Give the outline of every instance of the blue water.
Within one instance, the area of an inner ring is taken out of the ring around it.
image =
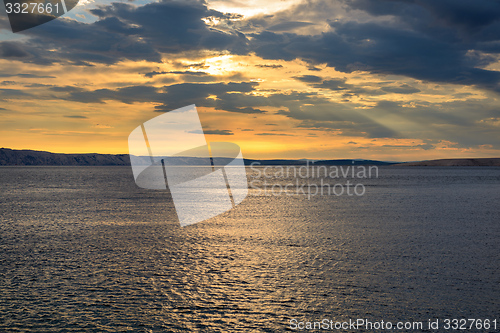
[[[280,332],[290,330],[290,320],[317,321],[325,318],[336,321],[361,318],[389,321],[423,321],[435,318],[487,318],[500,320],[500,168],[465,168],[385,167],[379,169],[379,178],[365,179],[366,193],[362,196],[276,196],[265,196],[252,189],[244,202],[226,214],[180,229],[169,193],[136,188],[129,167],[1,167],[0,175],[0,332]],[[290,179],[272,178],[275,184],[286,184]],[[248,170],[249,181],[256,174]]]

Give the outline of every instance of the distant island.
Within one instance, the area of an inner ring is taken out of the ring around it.
[[[130,158],[128,154],[99,154],[95,153],[79,154],[73,154],[53,153],[44,151],[26,150],[17,150],[6,148],[0,148],[0,166],[130,166]],[[254,163],[258,165],[334,165],[368,165],[387,166],[391,165],[406,166],[500,166],[500,158],[478,158],[474,159],[445,159],[414,162],[393,162],[359,159],[314,160],[300,159],[295,160],[283,159],[271,159],[267,160],[249,159],[244,159],[245,165],[250,165]],[[169,159],[169,164],[176,165],[195,165],[200,164],[201,158],[177,156]],[[231,159],[220,158],[216,159],[222,164],[228,163]],[[148,160],[149,157],[142,157]]]
[[[52,153],[43,151],[25,150],[16,150],[5,148],[0,148],[0,165],[3,166],[65,166],[109,166],[130,165],[130,159],[128,154],[117,155],[92,153],[88,154],[70,154]]]
[[[0,148],[0,166],[130,166],[130,158],[128,154],[117,154],[119,155],[90,153],[84,154],[73,154],[53,153],[44,151],[24,150],[15,150],[7,148]],[[322,161],[299,159],[300,160],[277,159],[264,160],[250,159],[244,159],[245,165],[250,165],[253,163],[257,165],[306,165],[308,164],[323,165],[389,165],[394,164],[394,162],[385,162],[381,161],[356,159],[320,160]],[[167,164],[174,165],[203,165],[206,161],[202,158],[177,156],[175,157],[170,157]],[[215,158],[217,164],[228,164],[232,159],[228,158]],[[145,155],[142,159],[149,162],[149,157]]]
[[[400,163],[397,165],[412,166],[500,166],[500,158],[473,158],[469,159],[440,159],[415,162]]]

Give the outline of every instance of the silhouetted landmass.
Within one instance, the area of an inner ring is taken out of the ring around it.
[[[16,166],[14,165],[26,166],[91,166],[130,165],[130,159],[128,154],[115,155],[107,154],[97,154],[93,153],[87,154],[67,154],[53,153],[41,151],[25,150],[15,150],[4,148],[0,148],[0,165],[7,166]]]
[[[250,165],[255,162],[258,165],[272,166],[273,165],[307,165],[311,166],[320,165],[335,165],[339,166],[348,165],[379,165],[377,166],[385,165],[389,165],[396,164],[393,162],[388,162],[372,160],[354,159],[323,160],[286,160],[282,159],[268,160],[257,160],[245,159],[245,165]]]
[[[500,166],[500,158],[476,158],[472,159],[441,159],[424,161],[403,163],[398,164],[404,166]]]
[[[120,155],[91,153],[87,154],[70,154],[52,153],[43,151],[25,150],[16,150],[5,148],[0,148],[0,166],[112,166],[130,166],[130,158],[128,154],[118,154]],[[321,160],[309,160],[301,159],[297,160],[279,159],[262,160],[252,159],[244,159],[245,165],[269,166],[276,165],[336,165],[340,166],[345,165],[375,165],[379,166],[390,165],[413,166],[500,166],[500,158],[479,158],[475,159],[442,159],[416,162],[398,163],[373,160],[353,159]],[[202,165],[206,164],[206,159],[193,157],[176,156],[174,157],[169,157],[165,164],[170,165]],[[233,160],[230,158],[215,157],[213,162],[217,165],[225,165]],[[142,158],[145,164],[149,163],[149,155]]]
[[[126,166],[130,165],[130,159],[128,154],[113,155],[111,154],[98,154],[94,153],[86,154],[70,154],[52,153],[43,151],[25,150],[16,150],[5,148],[0,148],[0,165],[3,166],[99,166]],[[260,165],[264,166],[281,165],[390,165],[395,163],[370,160],[354,160],[348,159],[315,161],[302,159],[300,160],[275,159],[266,160],[244,159],[245,165]],[[206,164],[206,159],[193,157],[176,156],[174,157],[169,157],[165,164],[170,165],[202,165]],[[230,158],[215,157],[214,161],[216,165],[225,165],[233,160]],[[149,156],[142,157],[144,164],[148,164],[150,159]]]

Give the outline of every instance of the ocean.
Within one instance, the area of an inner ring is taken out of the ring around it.
[[[247,198],[232,210],[203,222],[180,228],[169,192],[140,189],[135,185],[130,167],[0,167],[0,332],[264,332],[305,331],[322,331],[355,332],[381,332],[380,323],[423,323],[410,329],[392,330],[403,332],[444,332],[447,326],[467,319],[467,331],[500,332],[500,167],[378,167],[378,177],[350,179],[364,186],[363,195],[311,195],[280,193],[276,190],[294,182],[294,176],[276,174],[277,166],[264,175],[264,168],[247,168],[250,189]],[[333,326],[357,320],[373,326],[347,327]],[[437,321],[439,329],[431,329],[428,323]],[[349,179],[329,179],[344,184]]]

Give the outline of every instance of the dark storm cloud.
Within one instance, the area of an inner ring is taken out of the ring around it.
[[[191,83],[176,84],[159,88],[151,86],[132,86],[121,88],[115,90],[109,89],[85,90],[77,88],[52,88],[52,90],[59,91],[67,90],[70,93],[65,98],[69,100],[85,103],[103,103],[107,100],[115,100],[129,104],[136,102],[156,103],[160,104],[155,107],[156,111],[162,112],[166,112],[191,104],[196,104],[197,106],[212,107],[226,111],[242,113],[264,113],[265,111],[247,105],[247,103],[241,102],[241,99],[252,98],[244,94],[254,90],[258,83],[252,82],[211,83],[209,84]],[[262,103],[254,103],[262,106],[268,104]],[[217,96],[217,98],[208,98],[211,96]]]
[[[469,56],[469,51],[478,45],[474,41],[464,42],[449,40],[441,40],[418,31],[406,30],[400,30],[394,27],[385,26],[378,23],[335,22],[330,24],[334,30],[318,36],[303,36],[288,34],[277,34],[266,32],[254,36],[253,42],[257,55],[267,59],[278,59],[289,60],[300,58],[316,63],[324,63],[342,72],[349,72],[361,70],[382,74],[397,74],[428,81],[445,82],[468,85],[477,85],[481,87],[499,91],[500,72],[484,70],[474,67],[478,61]]]
[[[231,99],[237,98],[242,93],[252,92],[258,84],[251,82],[245,82],[237,83],[231,82],[229,83],[219,83],[205,84],[189,83],[177,84],[166,87],[161,100],[163,104],[171,109],[175,109],[185,105],[194,104],[201,106],[214,107],[228,111],[239,112],[241,107],[247,105],[240,103],[231,103]],[[217,99],[207,98],[212,95],[217,96]]]
[[[103,18],[103,21],[98,21],[92,24],[88,24],[67,20],[55,20],[47,24],[42,25],[34,29],[27,30],[26,34],[35,37],[29,40],[30,45],[37,46],[38,52],[37,56],[47,59],[46,61],[70,61],[76,64],[84,65],[89,62],[112,64],[124,59],[137,60],[160,61],[161,57],[157,50],[149,44],[139,39],[136,31],[131,27],[129,32],[120,32],[113,29],[108,26],[109,21],[117,20],[113,18]],[[46,52],[45,48],[51,48],[58,49],[58,52]]]
[[[161,88],[150,86],[132,86],[113,90],[109,89],[86,90],[80,89],[70,92],[65,98],[69,100],[85,103],[103,103],[107,100],[116,100],[125,103],[143,102],[158,103],[154,110],[160,112],[167,112],[191,104],[204,107],[212,107],[217,109],[231,112],[251,114],[264,113],[263,107],[284,107],[290,110],[300,110],[304,104],[317,104],[328,105],[329,100],[312,93],[293,92],[289,93],[276,93],[265,96],[252,94],[259,84],[255,82],[230,82],[228,83],[210,83],[206,84],[196,83],[187,83],[175,84]]]
[[[138,6],[122,3],[116,3],[90,10],[99,20],[90,24],[81,23],[71,20],[56,20],[24,32],[30,39],[26,42],[5,42],[0,45],[0,55],[5,58],[47,64],[59,61],[69,61],[78,65],[93,63],[112,64],[124,59],[135,60],[161,61],[161,54],[204,50],[227,51],[233,54],[248,54],[252,52],[263,58],[285,60],[302,59],[313,65],[322,63],[344,72],[363,70],[373,73],[402,75],[426,81],[471,85],[499,92],[500,72],[481,69],[496,60],[495,54],[500,54],[500,2],[488,0],[445,0],[441,1],[425,0],[344,0],[333,4],[318,0],[292,8],[289,13],[249,20],[247,23],[262,27],[260,31],[249,32],[247,36],[237,30],[229,23],[218,29],[209,26],[201,19],[212,16],[224,22],[231,22],[232,15],[208,9],[205,2],[197,1],[175,1],[169,0]],[[345,16],[338,20],[329,22],[331,29],[320,34],[302,35],[291,33],[294,28],[310,26],[315,16],[325,18],[326,12],[339,8],[340,4],[344,4]],[[360,11],[370,15],[361,21],[355,19]],[[381,21],[376,17],[393,17],[388,21]],[[410,93],[400,89],[398,93]],[[484,52],[494,53],[487,56]]]
[[[352,8],[361,9],[377,16],[384,15],[391,15],[398,17],[415,26],[423,27],[425,22],[427,26],[434,24],[438,24],[445,26],[459,28],[461,33],[472,34],[480,33],[482,29],[486,28],[497,23],[500,18],[500,2],[491,0],[442,0],[438,1],[432,0],[382,0],[378,1],[364,0],[348,0],[346,1]]]
[[[397,93],[405,93],[407,94],[419,91],[419,90],[406,85],[402,85],[401,87],[384,87],[380,90],[378,86],[374,89],[372,88],[368,88],[358,85],[350,84],[346,83],[346,79],[329,79],[325,80],[321,77],[314,75],[303,75],[301,76],[293,77],[300,81],[308,84],[313,87],[317,88],[326,89],[334,91],[340,91],[344,92],[344,96],[347,97],[354,95],[383,95],[391,89],[395,90],[393,92],[400,91]],[[384,88],[388,88],[389,90],[385,90]]]
[[[109,100],[116,100],[125,103],[143,102],[156,104],[155,110],[159,112],[167,112],[192,103],[198,106],[211,107],[225,111],[252,114],[264,113],[263,108],[267,107],[280,108],[276,113],[294,120],[297,128],[320,131],[331,131],[344,136],[360,136],[370,138],[406,138],[427,139],[436,141],[445,140],[456,143],[456,147],[475,147],[482,144],[500,145],[500,133],[497,128],[500,121],[500,110],[494,98],[477,100],[434,103],[420,101],[409,107],[405,103],[390,101],[379,101],[375,106],[368,108],[363,104],[333,102],[313,92],[298,92],[284,93],[270,92],[266,95],[254,94],[258,87],[258,82],[242,82],[240,83],[212,83],[208,84],[188,83],[176,84],[159,88],[148,86],[133,86],[115,89],[86,90],[75,87],[56,87],[48,88],[61,94],[60,98],[86,103],[104,103]],[[345,89],[345,80],[336,80],[336,82],[327,82],[330,88]],[[431,147],[427,145],[416,148],[426,149]],[[405,86],[404,90],[412,89]],[[12,94],[8,89],[7,94]]]
[[[262,107],[284,107],[290,110],[300,110],[314,104],[329,105],[330,100],[312,93],[293,92],[289,93],[275,93],[265,96],[253,94],[259,84],[255,82],[231,82],[227,83],[187,83],[175,84],[159,88],[145,85],[139,86],[132,86],[115,89],[108,89],[86,90],[74,87],[54,87],[50,90],[68,93],[60,98],[85,103],[104,103],[108,100],[116,100],[128,104],[136,102],[157,103],[155,110],[159,112],[167,112],[191,104],[204,107],[212,107],[217,109],[231,112],[253,114],[266,112]]]
[[[135,102],[158,102],[161,95],[158,88],[150,86],[130,86],[128,87],[120,88],[116,90],[108,89],[99,89],[92,91],[79,89],[70,93],[67,99],[84,103],[103,103],[107,100],[116,100],[127,104],[131,104]]]
[[[32,55],[28,52],[27,52],[21,43],[9,42],[4,42],[0,43],[0,56],[3,58],[9,59],[24,58],[29,57]]]
[[[425,0],[344,0],[339,2],[344,2],[345,15],[329,22],[331,30],[321,34],[311,35],[299,35],[288,32],[278,33],[266,30],[250,34],[253,38],[250,46],[258,55],[267,59],[291,60],[296,58],[309,61],[312,65],[322,63],[343,72],[350,72],[360,70],[383,74],[396,74],[427,81],[451,83],[465,85],[474,85],[499,92],[500,73],[479,68],[496,61],[497,57],[483,54],[483,52],[500,53],[500,2],[489,0],[472,1],[466,0],[447,0],[443,1]],[[324,17],[324,13],[334,2],[323,0],[312,0],[299,6],[289,9],[285,16],[298,18],[307,17]],[[331,15],[336,14],[332,6]],[[359,16],[363,16],[363,20],[356,20]]]
[[[158,51],[168,53],[188,50],[211,49],[219,50],[226,49],[238,53],[244,45],[246,40],[243,35],[226,33],[209,28],[201,19],[210,16],[223,19],[227,16],[217,11],[207,9],[206,4],[200,1],[164,1],[157,3],[153,3],[137,7],[125,4],[115,3],[111,6],[93,10],[92,13],[101,19],[108,18],[118,18],[128,23],[138,25],[141,36],[147,41],[154,45]]]
[[[45,64],[66,60],[78,65],[85,65],[89,63],[99,63],[112,64],[124,59],[135,60],[161,61],[161,53],[175,53],[193,50],[228,50],[237,54],[246,52],[246,37],[238,32],[227,32],[211,29],[201,19],[208,16],[224,19],[227,15],[207,8],[205,2],[194,1],[162,1],[139,6],[121,3],[116,3],[90,10],[99,20],[90,24],[81,23],[73,20],[56,20],[22,33],[32,38],[25,42],[5,42],[0,45],[0,55],[5,58],[15,58],[20,59],[32,57],[30,61]],[[59,52],[49,52],[48,49],[57,49]]]

